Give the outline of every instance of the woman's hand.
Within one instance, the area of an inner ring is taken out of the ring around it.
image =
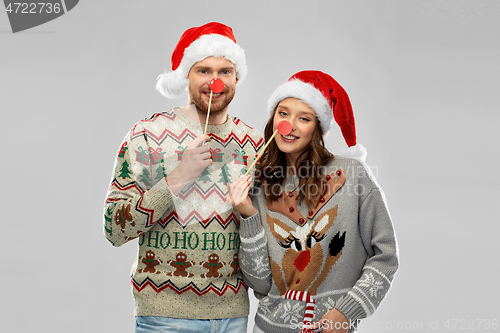
[[[228,196],[230,201],[232,205],[240,214],[243,218],[247,218],[255,214],[256,211],[248,194],[251,188],[252,183],[252,179],[248,176],[244,176],[242,175],[233,183],[229,187],[229,191]]]
[[[347,333],[350,327],[350,322],[346,316],[343,313],[336,309],[332,309],[332,310],[325,314],[317,323],[311,324],[309,328],[314,329],[318,328],[323,327],[322,333]]]

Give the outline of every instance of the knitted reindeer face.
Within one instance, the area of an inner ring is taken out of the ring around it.
[[[323,241],[331,227],[332,227],[337,216],[338,205],[319,216],[312,224],[306,224],[303,226],[297,226],[295,230],[284,223],[267,215],[267,222],[273,235],[279,241],[279,245],[287,250],[283,258],[281,267],[271,259],[271,267],[273,271],[273,277],[281,295],[285,294],[286,290],[308,291],[311,295],[315,295],[317,287],[323,282],[328,273],[340,256],[344,245],[345,235],[340,236],[338,232],[331,240],[329,244]],[[326,245],[328,248],[326,259],[324,263],[324,248]],[[284,281],[281,279],[284,272]]]

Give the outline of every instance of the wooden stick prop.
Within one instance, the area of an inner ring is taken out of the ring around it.
[[[282,135],[289,135],[292,130],[292,126],[288,121],[282,120],[278,125],[276,130],[275,130],[273,134],[259,154],[254,161],[245,174],[246,177],[255,164],[260,158],[269,144],[273,139],[275,135],[279,132]]]
[[[210,95],[208,109],[206,119],[205,129],[204,133],[206,136],[207,130],[208,122],[210,111],[212,97],[212,93],[220,93],[224,89],[224,85],[223,81],[217,78],[215,78],[210,81]]]

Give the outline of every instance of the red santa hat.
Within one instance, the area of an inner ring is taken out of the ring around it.
[[[240,83],[247,74],[247,68],[244,50],[237,44],[231,27],[225,25],[217,22],[211,22],[199,27],[194,27],[185,31],[178,42],[172,54],[171,60],[172,64],[172,72],[166,72],[160,75],[157,79],[156,89],[167,98],[174,98],[179,97],[188,85],[187,75],[194,64],[208,57],[212,56],[216,58],[220,57],[224,57],[233,63],[236,68],[236,76]]]
[[[273,113],[278,103],[287,98],[297,98],[312,108],[315,112],[318,120],[325,136],[328,134],[335,121],[340,128],[346,143],[349,148],[342,153],[343,156],[354,157],[365,160],[366,156],[366,150],[361,144],[357,144],[356,135],[355,122],[351,104],[348,96],[346,92],[338,82],[329,75],[320,71],[309,70],[299,72],[293,75],[288,81],[277,88],[268,100],[268,108],[269,114]]]

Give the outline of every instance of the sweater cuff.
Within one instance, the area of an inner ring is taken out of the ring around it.
[[[260,216],[258,212],[253,215],[245,219],[243,217],[240,222],[240,238],[251,238],[263,232],[263,228],[260,222]]]
[[[362,319],[367,317],[367,315],[358,301],[357,301],[348,293],[345,297],[340,300],[338,304],[334,307],[341,312],[352,322]]]

